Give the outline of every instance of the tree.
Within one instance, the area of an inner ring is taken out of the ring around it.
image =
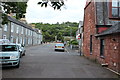
[[[8,22],[7,18],[7,14],[14,13],[17,15],[15,16],[17,20],[18,19],[26,17],[24,15],[26,12],[27,3],[25,2],[2,2],[1,6],[3,7],[4,11],[4,13],[2,15],[2,20],[3,18],[2,24],[6,24]]]
[[[48,41],[54,41],[55,40],[55,36],[57,36],[57,39],[61,41],[65,40],[64,39],[63,35],[64,36],[70,36],[70,33],[72,37],[75,37],[76,36],[76,32],[78,28],[78,23],[75,23],[69,22],[69,25],[74,25],[69,27],[68,28],[68,23],[57,24],[59,23],[53,24],[52,25],[50,24],[37,23],[33,23],[36,25],[36,28],[41,29],[43,33],[44,38],[43,36],[45,42]]]
[[[8,22],[7,17],[7,15],[5,14],[16,13],[16,19],[24,18],[25,16],[24,15],[26,12],[27,3],[25,2],[2,2],[2,5],[5,12],[6,13],[2,15],[2,20],[3,18],[2,24],[6,24]],[[40,5],[41,5],[41,7],[45,6],[46,7],[49,5],[50,6],[54,8],[54,9],[61,10],[61,8],[64,4],[64,0],[43,0],[37,3]]]
[[[55,9],[60,10],[63,5],[64,5],[64,1],[62,0],[43,0],[37,3],[41,5],[42,8],[43,6],[47,7],[48,5],[54,8]]]

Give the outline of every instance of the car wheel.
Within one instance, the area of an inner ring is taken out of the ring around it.
[[[25,56],[25,52],[24,52],[22,56]]]
[[[25,50],[22,56],[25,56],[26,50]]]

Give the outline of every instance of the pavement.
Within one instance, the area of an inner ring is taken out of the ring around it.
[[[5,78],[118,78],[118,76],[110,71],[104,68],[100,65],[90,61],[87,59],[81,56],[79,56],[79,53],[74,51],[67,48],[65,52],[58,51],[54,51],[54,44],[44,44],[42,45],[30,47],[27,47],[26,50],[26,56],[22,57],[21,59],[21,63],[20,68],[3,68],[2,71],[2,77]]]

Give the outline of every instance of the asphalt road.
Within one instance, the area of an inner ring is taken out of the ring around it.
[[[83,57],[80,57],[78,53],[67,49],[65,52],[54,51],[54,44],[43,44],[43,45],[28,47],[26,52],[26,56],[22,57],[21,59],[21,63],[20,68],[4,68],[2,71],[2,77],[5,78],[115,78],[119,77],[117,75],[102,67],[100,65],[90,61],[87,59]]]

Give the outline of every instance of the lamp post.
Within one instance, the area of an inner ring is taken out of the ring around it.
[[[70,27],[70,41],[72,41],[72,29],[71,28],[68,24],[68,27]],[[71,50],[73,46],[72,46],[70,42],[70,44]]]
[[[71,27],[68,25],[68,27],[70,27],[70,42],[72,38],[72,31]]]

